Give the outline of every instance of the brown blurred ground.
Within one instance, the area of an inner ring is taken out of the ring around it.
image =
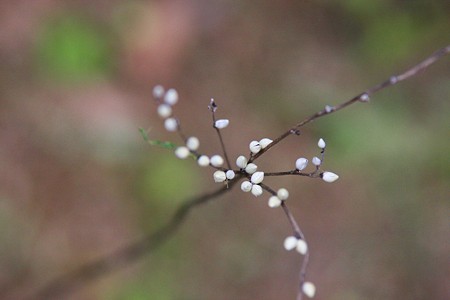
[[[179,141],[164,131],[151,98],[151,88],[158,83],[178,89],[181,99],[175,110],[186,132],[199,136],[204,153],[215,154],[219,145],[210,127],[207,105],[212,96],[219,105],[219,116],[231,119],[231,125],[223,132],[231,157],[246,153],[249,140],[274,136],[327,104],[335,105],[415,63],[449,43],[450,7],[447,1],[176,1],[0,1],[0,299],[18,299],[43,283],[159,228],[186,197],[215,189],[210,170],[199,170],[192,161],[178,161],[169,151],[147,146],[136,128],[149,126],[151,138]],[[296,157],[316,155],[316,141],[322,136],[327,142],[326,167],[342,177],[333,185],[302,178],[280,178],[267,180],[273,188],[286,187],[290,192],[290,205],[308,239],[312,255],[308,277],[318,288],[317,299],[449,299],[449,263],[448,225],[450,164],[448,156],[449,103],[450,85],[449,58],[445,58],[424,73],[376,95],[368,105],[359,104],[305,127],[301,137],[289,139],[259,162],[265,170],[280,171],[292,168]],[[156,253],[122,271],[94,282],[64,299],[295,299],[299,257],[282,249],[282,240],[291,232],[281,211],[268,209],[265,195],[258,200],[237,190],[195,211],[179,233]]]

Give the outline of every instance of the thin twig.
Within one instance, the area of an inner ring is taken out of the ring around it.
[[[292,134],[299,134],[299,128],[319,118],[336,112],[356,102],[369,102],[370,96],[383,89],[396,84],[417,74],[431,65],[450,52],[450,45],[445,47],[438,50],[424,60],[398,75],[391,76],[390,78],[379,84],[336,106],[332,107],[328,106],[303,120],[282,134],[264,149],[255,155],[252,156],[249,162],[254,161],[277,144]]]

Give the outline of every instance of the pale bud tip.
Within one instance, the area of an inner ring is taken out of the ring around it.
[[[295,248],[296,248],[298,240],[295,236],[290,236],[285,239],[283,244],[284,248],[288,251],[293,250]]]
[[[302,290],[305,295],[310,298],[312,298],[314,297],[316,292],[316,288],[314,284],[310,282],[304,282],[302,286]]]
[[[326,171],[322,173],[321,172],[320,177],[326,182],[331,183],[339,179],[339,176],[332,172]]]
[[[271,196],[268,201],[268,206],[271,208],[275,208],[280,206],[282,202],[277,196]]]
[[[219,170],[215,172],[214,171],[213,177],[215,182],[217,183],[224,182],[226,180],[226,176],[225,172]]]
[[[318,142],[318,147],[322,149],[323,149],[326,147],[326,143],[325,142],[321,137]]]
[[[226,128],[229,124],[229,120],[227,119],[221,119],[216,121],[215,120],[214,126],[215,128],[220,129]]]

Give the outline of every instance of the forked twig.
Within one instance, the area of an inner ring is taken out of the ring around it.
[[[214,199],[230,190],[244,175],[240,174],[225,186],[213,192],[209,193],[190,199],[179,207],[170,221],[164,226],[155,232],[147,236],[140,240],[96,261],[89,263],[70,273],[61,276],[54,279],[34,293],[27,299],[51,299],[76,290],[86,283],[118,269],[137,260],[143,256],[152,252],[160,246],[172,236],[180,226],[186,218],[191,209],[199,205]],[[290,135],[299,133],[299,128],[319,118],[333,113],[357,102],[367,102],[372,95],[383,89],[414,76],[431,65],[450,52],[450,45],[437,51],[421,62],[410,68],[401,74],[391,77],[385,81],[336,106],[332,107],[328,106],[305,119],[292,127],[282,134],[264,149],[251,157],[249,162],[254,161],[271,148],[279,143]],[[304,239],[304,236],[288,207],[284,201],[281,205],[293,230],[295,235],[299,238]],[[301,285],[305,280],[306,269],[309,259],[309,250],[303,259],[300,271],[300,288],[297,297],[298,300],[302,299]],[[266,186],[264,188],[272,193],[276,193]],[[228,166],[230,161],[226,158]]]

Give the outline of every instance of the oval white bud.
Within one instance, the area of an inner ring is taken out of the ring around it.
[[[219,155],[214,155],[210,158],[210,162],[213,166],[218,167],[222,166],[224,162],[223,158]]]
[[[168,118],[172,113],[172,109],[169,105],[165,104],[162,104],[158,106],[157,111],[158,115],[162,118]]]
[[[251,182],[247,181],[243,181],[241,184],[241,190],[245,192],[250,192],[252,190],[252,186],[253,186]]]
[[[282,202],[277,196],[271,196],[268,201],[268,206],[272,208],[275,208],[280,206]]]
[[[332,172],[327,171],[322,173],[321,172],[320,177],[326,182],[331,183],[337,180],[339,177],[338,175]]]
[[[283,188],[282,188],[277,191],[277,196],[280,200],[284,200],[288,199],[289,195],[289,193],[287,189]]]
[[[260,144],[262,149],[266,148],[267,146],[273,142],[274,141],[268,138],[264,138],[260,140],[259,143]]]
[[[290,236],[286,238],[285,239],[283,244],[285,249],[289,251],[294,249],[295,248],[296,248],[298,240],[295,236]]]
[[[239,156],[236,160],[236,164],[239,168],[244,169],[247,165],[247,163],[248,161],[246,157],[241,155],[242,156]]]
[[[154,85],[153,92],[153,97],[158,99],[162,97],[164,93],[164,89],[162,85],[156,85],[155,87]]]
[[[301,254],[304,255],[307,253],[308,249],[307,243],[302,239],[299,239],[297,242],[296,247],[296,251]]]
[[[226,172],[226,176],[228,180],[232,180],[235,176],[235,172],[233,170],[229,170]]]
[[[256,172],[252,174],[251,178],[251,182],[254,184],[258,184],[262,182],[264,178],[264,172]]]
[[[220,129],[226,128],[229,124],[229,120],[227,119],[222,119],[215,121],[214,127]]]
[[[302,286],[302,290],[305,295],[310,298],[313,298],[315,294],[316,290],[316,288],[314,284],[310,282],[304,282]]]
[[[198,159],[197,162],[199,166],[204,167],[209,166],[210,162],[210,161],[209,157],[205,155],[201,155]]]
[[[213,175],[214,181],[217,183],[224,182],[226,180],[226,176],[225,172],[218,170],[219,171],[215,171]]]
[[[169,105],[173,106],[174,105],[178,102],[178,92],[174,89],[172,88],[168,90],[167,91],[164,96],[164,102]]]
[[[252,141],[251,143],[250,141],[249,147],[250,151],[254,154],[256,154],[261,150],[261,146],[259,142],[257,141]]]
[[[252,163],[248,164],[245,168],[245,170],[248,174],[252,174],[255,173],[258,167],[256,167],[258,166]]]
[[[320,166],[321,164],[321,160],[317,157],[313,157],[312,159],[312,163],[316,166]]]
[[[194,137],[189,137],[186,142],[186,145],[189,149],[194,151],[198,149],[200,144],[199,140],[198,138],[193,136]]]
[[[318,147],[322,149],[326,147],[326,143],[325,142],[321,137],[318,142]]]
[[[169,118],[165,120],[164,125],[165,129],[170,132],[173,132],[177,130],[178,128],[178,123],[176,119],[173,118]]]
[[[296,169],[300,171],[304,170],[307,167],[308,163],[308,159],[301,157],[296,160]]]
[[[257,185],[252,185],[251,192],[253,195],[257,197],[263,194],[263,190],[261,186]]]
[[[176,148],[175,153],[176,156],[181,159],[184,159],[188,157],[190,153],[188,148],[183,146],[181,147]]]

